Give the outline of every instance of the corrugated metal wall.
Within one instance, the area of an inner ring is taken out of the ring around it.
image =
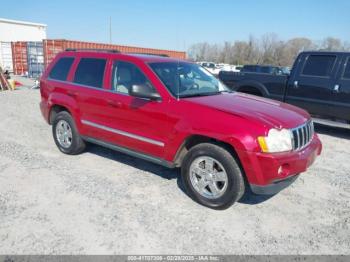
[[[47,66],[55,57],[58,53],[63,51],[68,48],[81,49],[106,49],[117,50],[126,53],[141,53],[146,54],[167,55],[170,57],[182,59],[186,59],[186,52],[146,48],[107,44],[66,40],[60,39],[57,40],[44,40],[41,42],[12,42],[12,52],[13,68],[14,74],[21,75],[26,74],[30,77],[40,77],[42,73]]]
[[[121,52],[128,53],[141,53],[146,54],[167,55],[170,57],[182,59],[186,59],[186,52],[166,50],[159,49],[145,48],[136,47],[128,46],[116,45],[97,43],[86,42],[65,40],[43,40],[44,51],[45,67],[50,63],[59,52],[63,51],[68,48],[83,49],[106,49],[117,50]]]
[[[28,76],[32,78],[37,78],[41,76],[44,70],[44,59],[43,46],[43,42],[28,42],[27,45],[27,55],[28,61],[27,59],[28,67]]]
[[[13,67],[14,74],[19,75],[23,75],[27,73],[28,72],[27,55],[27,42],[12,42],[11,45],[12,49],[12,53]]]
[[[11,42],[0,42],[0,65],[4,71],[7,70],[10,72],[13,72],[13,68],[12,53]]]

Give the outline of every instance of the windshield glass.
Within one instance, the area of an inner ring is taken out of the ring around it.
[[[149,64],[152,69],[172,94],[176,97],[183,97],[200,96],[213,95],[218,94],[224,92],[231,92],[229,89],[211,74],[199,65],[190,63],[180,62],[161,62],[159,63],[151,63]]]

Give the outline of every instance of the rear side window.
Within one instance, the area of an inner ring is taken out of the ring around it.
[[[347,61],[347,63],[344,71],[343,78],[345,78],[350,79],[350,56]]]
[[[242,71],[247,72],[256,72],[256,66],[251,66],[247,65],[249,66],[243,66],[243,67]]]
[[[271,74],[272,72],[272,68],[270,67],[260,67],[260,72],[262,73]]]
[[[57,80],[65,81],[66,80],[71,67],[73,63],[74,59],[73,57],[66,57],[59,59],[53,67],[49,75],[49,78]]]
[[[304,75],[325,77],[330,76],[332,70],[336,60],[336,56],[330,55],[312,55],[310,56],[309,56],[305,64],[302,74]]]
[[[79,63],[75,73],[74,82],[80,84],[84,85],[98,88],[102,88],[104,73],[106,64],[106,60],[104,59],[88,58],[82,58]]]

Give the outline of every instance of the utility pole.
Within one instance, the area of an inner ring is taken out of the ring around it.
[[[112,19],[110,15],[109,24],[109,32],[110,44],[112,44]]]

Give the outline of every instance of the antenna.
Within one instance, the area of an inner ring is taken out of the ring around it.
[[[110,44],[112,44],[112,18],[110,15],[109,24],[109,32]]]
[[[177,99],[178,101],[180,97],[178,96],[181,94],[179,94],[181,82],[181,80],[179,72],[180,63],[179,59],[177,59],[177,63],[176,72],[178,81],[177,86]]]

